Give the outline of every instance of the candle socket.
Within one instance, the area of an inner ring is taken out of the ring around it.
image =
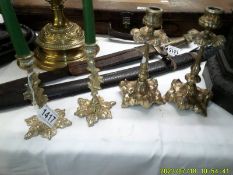
[[[131,29],[131,33],[135,42],[140,43],[145,43],[145,48],[142,61],[140,67],[138,78],[136,81],[129,81],[125,80],[120,82],[120,88],[123,95],[122,106],[123,108],[136,105],[140,105],[144,107],[144,108],[148,108],[152,106],[152,104],[164,104],[164,101],[158,89],[158,83],[156,79],[150,79],[149,76],[148,70],[149,50],[151,46],[154,49],[160,54],[164,54],[160,46],[169,41],[167,35],[161,30],[162,22],[162,14],[163,10],[159,8],[155,7],[151,7],[146,9],[146,14],[143,19],[143,23],[147,25],[139,29]]]
[[[215,35],[212,31],[221,27],[221,20],[220,16],[223,12],[224,11],[220,8],[216,7],[208,7],[205,9],[205,13],[199,19],[199,25],[204,28],[204,31],[202,31],[193,36],[193,42],[197,44],[205,47],[210,46],[217,47],[221,47],[224,45],[225,41],[225,37],[221,35]]]
[[[48,24],[44,26],[40,32],[36,41],[37,45],[35,52],[36,62],[37,66],[43,69],[47,70],[51,70],[64,67],[70,62],[81,61],[85,60],[85,56],[83,51],[84,39],[84,34],[82,29],[76,24],[67,20],[63,12],[64,7],[63,4],[66,0],[45,0],[50,3],[54,16],[53,22]]]
[[[112,117],[110,109],[112,108],[112,106],[116,104],[114,101],[107,102],[100,96],[98,96],[98,92],[101,88],[100,86],[103,80],[103,78],[97,73],[101,70],[95,67],[95,63],[94,58],[98,52],[99,50],[99,46],[95,44],[85,45],[85,51],[88,61],[87,59],[88,65],[87,70],[90,71],[91,75],[89,77],[89,81],[88,86],[91,91],[92,98],[91,100],[80,98],[78,100],[79,108],[78,106],[76,113],[75,111],[75,115],[76,115],[82,118],[82,117],[86,117],[87,122],[89,127],[92,126],[100,120],[98,119],[111,119]]]
[[[32,52],[29,53],[31,54],[24,56],[19,56],[15,55],[16,59],[17,59],[17,63],[18,67],[22,68],[21,69],[29,71],[33,69],[34,59],[34,53]]]

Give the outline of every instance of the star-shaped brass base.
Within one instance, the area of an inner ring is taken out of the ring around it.
[[[148,108],[151,107],[152,104],[163,104],[165,103],[160,93],[157,88],[158,87],[158,83],[157,80],[153,79],[148,79],[145,81],[140,81],[139,79],[136,81],[126,81],[128,80],[121,81],[120,86],[123,96],[122,107],[125,108],[131,106],[140,105],[144,107],[144,108]]]
[[[165,95],[165,97],[164,97],[167,102],[172,102],[176,104],[179,109],[184,110],[190,109],[205,116],[207,115],[207,108],[208,102],[212,97],[213,96],[212,92],[207,89],[202,89],[196,86],[196,84],[191,82],[182,83],[179,79],[174,79],[171,84],[171,88],[170,89]]]
[[[104,101],[104,100],[102,97],[98,96],[94,96],[91,100],[80,98],[78,100],[79,107],[78,107],[76,112],[75,113],[76,116],[82,117],[86,117],[87,123],[88,121],[88,126],[90,127],[92,126],[100,120],[98,119],[111,119],[112,117],[112,115],[110,109],[117,103],[113,101],[108,102]]]
[[[56,122],[52,128],[49,127],[38,119],[39,118],[35,115],[27,119],[25,119],[25,121],[29,127],[30,127],[28,132],[25,134],[24,139],[26,139],[27,140],[32,138],[33,137],[37,137],[35,136],[41,135],[41,137],[46,138],[50,140],[52,139],[52,137],[56,135],[57,131],[58,128],[62,129],[72,125],[72,122],[65,118],[65,110],[57,109],[55,109],[55,111],[58,115],[58,118]]]

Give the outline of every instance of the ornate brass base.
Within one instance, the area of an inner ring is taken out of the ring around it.
[[[44,49],[40,47],[37,47],[34,53],[35,53],[36,60],[35,61],[37,66],[42,69],[50,71],[51,70],[52,70],[65,67],[68,63],[76,61],[81,61],[86,60],[86,58],[83,52],[83,46],[81,46],[81,47],[73,49],[65,50],[54,50]]]
[[[64,67],[70,62],[77,61],[82,61],[85,59],[84,48],[84,37],[83,30],[76,24],[72,22],[66,21],[66,23],[62,26],[55,26],[54,24],[50,23],[44,26],[40,32],[37,39],[36,40],[37,45],[38,45],[35,51],[36,64],[41,68],[47,70],[51,70]]]
[[[136,81],[129,81],[125,80],[120,83],[120,87],[123,94],[123,96],[122,107],[125,108],[130,106],[139,105],[144,106],[142,107],[147,108],[151,107],[152,104],[164,104],[164,101],[160,93],[157,88],[158,87],[158,83],[157,80],[153,79],[148,79],[145,81],[140,81],[139,79]]]
[[[54,110],[58,113],[58,118],[56,122],[52,128],[49,127],[45,124],[40,121],[36,115],[33,116],[25,120],[28,126],[30,127],[28,132],[25,134],[24,138],[27,140],[37,136],[40,135],[44,138],[46,138],[50,140],[52,137],[56,135],[57,131],[58,128],[62,129],[67,127],[70,126],[71,126],[72,122],[65,118],[65,110],[57,109]]]
[[[94,96],[91,100],[80,98],[78,100],[79,108],[78,106],[76,113],[75,111],[75,115],[76,115],[82,118],[82,117],[86,117],[87,122],[89,127],[92,126],[100,120],[98,119],[111,119],[112,117],[110,109],[113,108],[111,107],[117,103],[113,101],[109,102],[104,101],[104,100],[102,97],[98,96]]]
[[[196,86],[196,84],[191,82],[182,83],[179,79],[174,79],[171,84],[171,88],[170,89],[165,95],[165,97],[164,97],[167,102],[172,102],[176,104],[179,109],[184,110],[190,109],[205,116],[207,115],[207,106],[209,101],[212,97],[213,96],[212,92],[206,89],[202,89]]]

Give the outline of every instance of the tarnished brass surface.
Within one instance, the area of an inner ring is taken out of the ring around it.
[[[89,81],[88,86],[91,91],[92,98],[91,100],[80,98],[78,100],[79,107],[78,107],[76,112],[74,114],[80,117],[86,117],[87,123],[88,121],[88,126],[92,126],[96,123],[97,123],[99,119],[107,119],[112,118],[111,112],[110,110],[116,103],[112,101],[110,102],[106,102],[102,97],[98,96],[98,92],[101,88],[100,84],[104,81],[103,80],[102,76],[99,76],[98,72],[100,71],[99,69],[95,67],[95,63],[94,58],[98,52],[100,50],[99,49],[98,45],[95,44],[91,45],[86,45],[85,48],[85,52],[87,56],[88,66],[87,65],[88,72],[89,70],[91,74],[89,77]]]
[[[47,95],[44,94],[44,89],[40,87],[40,79],[38,78],[38,74],[34,72],[33,67],[34,59],[34,55],[32,51],[31,54],[27,56],[23,57],[16,57],[17,59],[17,63],[19,67],[26,70],[28,74],[28,81],[26,85],[26,90],[23,94],[24,96],[24,100],[30,100],[34,106],[42,107],[46,102],[47,104],[48,99]]]
[[[55,111],[58,115],[58,118],[56,122],[52,128],[49,127],[45,124],[40,121],[36,115],[35,117],[35,115],[27,119],[25,119],[26,124],[30,127],[28,132],[25,134],[24,138],[27,140],[40,135],[41,137],[46,138],[50,140],[56,135],[57,131],[57,129],[61,129],[65,128],[69,126],[71,126],[72,122],[65,118],[65,110],[55,109]]]
[[[38,105],[39,107],[43,107],[44,104],[47,103],[48,99],[47,95],[44,94],[44,89],[40,87],[40,82],[41,82],[39,78],[38,79],[38,74],[33,72],[28,78],[28,83],[26,85],[27,91],[23,93],[24,97],[24,100],[28,100],[32,101],[33,106],[34,105]]]
[[[15,56],[17,60],[17,63],[18,67],[24,70],[28,70],[26,71],[31,72],[33,68],[34,60],[34,54],[32,51],[28,56],[22,57],[18,57],[16,54]]]
[[[160,93],[157,88],[158,88],[158,83],[156,79],[147,79],[147,80],[142,82],[138,81],[126,81],[128,80],[121,81],[120,85],[121,91],[123,95],[122,107],[125,108],[130,106],[139,105],[144,106],[142,107],[147,108],[151,107],[152,104],[164,104],[164,101]]]
[[[186,83],[182,83],[179,79],[174,79],[171,84],[170,90],[165,94],[164,99],[168,102],[172,102],[176,104],[179,109],[183,110],[190,109],[196,112],[200,113],[205,116],[207,115],[207,107],[209,100],[213,97],[212,92],[207,89],[202,89],[196,86],[196,82],[197,83],[201,81],[201,79],[198,75],[201,69],[200,66],[201,59],[203,54],[203,46],[199,51],[198,55],[194,56],[195,60],[195,62],[191,67],[191,73],[186,74],[185,78],[187,82]]]
[[[136,105],[140,105],[145,108],[149,108],[153,104],[163,104],[164,102],[163,98],[158,90],[158,84],[157,80],[149,79],[148,66],[149,55],[149,51],[150,47],[156,50],[159,54],[164,55],[168,54],[160,47],[164,44],[170,42],[169,39],[162,29],[162,14],[163,10],[159,8],[155,7],[151,7],[146,9],[146,14],[143,19],[143,23],[147,25],[139,29],[131,29],[131,35],[133,35],[133,38],[136,43],[141,43],[145,44],[145,47],[142,60],[140,66],[138,78],[136,81],[129,81],[125,80],[120,82],[120,87],[123,97],[122,103],[122,107],[127,107]]]
[[[38,46],[35,51],[36,63],[40,68],[47,70],[51,70],[64,67],[70,62],[77,61],[81,61],[85,59],[85,56],[83,51],[84,39],[84,34],[82,29],[76,24],[67,20],[64,15],[63,10],[63,4],[66,0],[46,0],[50,3],[54,16],[53,23],[49,23],[43,27],[38,36],[36,42]]]
[[[100,120],[98,119],[111,119],[112,117],[111,111],[110,110],[116,103],[112,101],[110,102],[106,102],[102,97],[98,96],[92,96],[94,97],[90,100],[81,98],[78,99],[79,108],[78,106],[77,112],[75,112],[75,116],[76,115],[82,118],[82,117],[86,117],[87,122],[89,127],[92,126]]]
[[[220,8],[216,7],[207,7],[205,10],[205,11],[204,15],[199,18],[199,25],[203,27],[205,30],[200,32],[196,35],[193,38],[194,43],[206,47],[206,46],[221,47],[224,45],[225,41],[225,37],[221,35],[216,35],[211,31],[221,27],[221,23],[220,14],[224,13],[222,12],[224,11]]]
[[[40,80],[37,73],[35,73],[33,69],[34,55],[32,52],[30,55],[21,58],[17,57],[18,66],[23,69],[26,69],[28,74],[28,81],[26,85],[26,92],[23,93],[24,97],[25,100],[29,100],[32,102],[33,106],[40,108],[44,106],[47,102],[48,98],[46,94],[44,94],[44,89],[40,87]],[[57,112],[58,118],[56,122],[52,128],[49,127],[38,119],[39,118],[35,115],[25,120],[28,126],[30,127],[24,138],[26,139],[26,140],[39,135],[50,140],[53,136],[55,136],[57,132],[57,128],[64,128],[69,126],[72,124],[69,120],[65,118],[65,110],[55,109],[56,114]]]
[[[186,83],[182,83],[179,79],[175,79],[172,81],[170,90],[166,93],[164,97],[167,102],[172,102],[176,104],[178,108],[183,110],[186,109],[190,109],[194,111],[203,114],[205,117],[207,114],[207,108],[208,102],[212,97],[213,95],[211,91],[207,89],[202,89],[196,86],[196,83],[200,82],[201,80],[200,76],[198,75],[201,69],[200,65],[204,50],[207,47],[222,47],[225,42],[225,37],[220,35],[216,35],[211,31],[218,28],[221,26],[220,14],[223,13],[222,9],[215,7],[207,7],[205,11],[204,15],[199,18],[199,24],[206,30],[199,32],[194,29],[189,31],[185,36],[187,41],[196,43],[196,44],[200,45],[200,49],[198,55],[194,57],[195,61],[191,68],[191,73],[186,74],[185,78],[187,81]]]
[[[165,100],[168,102],[172,102],[176,104],[178,108],[182,110],[186,110],[189,109],[202,114],[205,116],[207,115],[207,108],[208,102],[212,97],[212,92],[206,89],[202,89],[196,86],[196,84],[188,81],[186,83],[182,83],[179,79],[174,79],[171,84],[171,88],[170,89],[165,95]]]
[[[122,105],[120,105],[124,108],[131,106],[137,105],[141,105],[145,108],[149,108],[153,104],[161,104],[165,103],[158,89],[158,83],[156,79],[149,79],[148,68],[148,63],[149,53],[148,55],[149,49],[149,45],[147,44],[146,43],[144,56],[140,66],[139,75],[138,79],[135,81],[129,81],[125,80],[120,82],[120,88],[123,96]]]

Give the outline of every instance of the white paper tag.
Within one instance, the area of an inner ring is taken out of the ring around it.
[[[139,6],[138,5],[137,10],[146,10],[146,7],[143,7]]]
[[[38,110],[38,118],[44,123],[51,128],[52,128],[58,118],[58,117],[57,113],[53,110],[52,110],[46,103],[43,107]]]
[[[166,47],[167,52],[170,56],[174,56],[179,55],[182,53],[182,49],[172,46],[171,47],[170,45]]]
[[[1,14],[0,15],[0,23],[4,23],[4,20]]]

